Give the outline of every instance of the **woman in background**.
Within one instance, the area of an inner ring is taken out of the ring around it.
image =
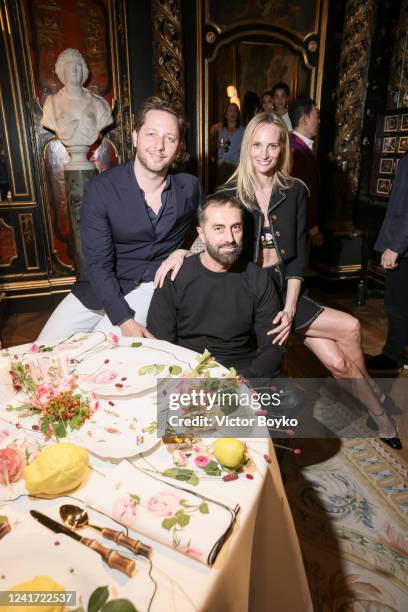
[[[329,370],[334,377],[340,379],[358,380],[357,389],[350,389],[366,407],[378,426],[380,438],[394,449],[402,448],[394,425],[382,405],[386,398],[367,373],[362,352],[359,320],[341,311],[321,306],[301,293],[305,258],[306,236],[306,188],[302,182],[290,176],[291,162],[289,135],[285,123],[276,114],[263,112],[255,116],[246,127],[242,143],[240,161],[237,169],[223,189],[232,190],[241,202],[245,212],[245,233],[244,248],[249,258],[267,270],[281,296],[282,308],[272,323],[278,326],[272,331],[277,335],[274,342],[285,343],[292,328],[304,338],[304,343]]]
[[[235,169],[239,161],[241,146],[244,130],[241,126],[240,111],[236,103],[228,103],[224,109],[222,126],[218,133],[217,162],[217,185],[222,185]]]

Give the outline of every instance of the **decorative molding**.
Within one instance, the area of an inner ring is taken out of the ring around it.
[[[18,258],[18,253],[15,236],[15,231],[13,227],[7,224],[3,218],[0,218],[0,267],[10,267],[13,261]]]
[[[395,34],[395,40],[391,65],[390,76],[387,91],[387,108],[404,108],[408,107],[408,0],[402,0],[399,22]]]
[[[347,0],[345,21],[343,31],[343,39],[339,70],[339,78],[337,90],[337,98],[336,119],[337,131],[334,148],[336,159],[339,165],[348,176],[351,196],[357,193],[361,153],[360,145],[366,95],[372,32],[373,16],[373,0]]]
[[[154,58],[154,75],[157,95],[174,103],[183,108],[185,107],[185,90],[183,48],[181,16],[181,0],[153,0],[152,5],[153,38]]]

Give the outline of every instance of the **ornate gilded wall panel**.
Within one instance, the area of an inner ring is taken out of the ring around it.
[[[306,35],[308,33],[317,29],[316,24],[316,17],[318,13],[319,0],[286,0],[251,0],[234,0],[233,9],[230,0],[210,0],[207,4],[207,19],[221,28],[225,28],[234,24],[257,21],[261,22],[272,23],[277,27]]]
[[[23,214],[19,214],[19,221],[22,240],[26,270],[39,270],[39,262],[37,242],[35,228],[32,213],[25,213]]]
[[[19,80],[16,76],[19,72],[19,59],[17,51],[19,45],[18,32],[13,26],[9,3],[5,2],[0,5],[0,55],[2,66],[2,77],[0,81],[0,135],[1,143],[7,162],[7,167],[10,189],[13,201],[26,203],[34,200],[34,193],[30,151],[31,147],[26,129],[27,120],[24,95]]]
[[[0,267],[5,268],[9,268],[14,260],[18,258],[18,254],[15,236],[15,231],[13,227],[7,224],[3,218],[0,218]]]
[[[396,32],[388,89],[387,108],[395,108],[408,107],[408,0],[402,0],[399,23]]]
[[[180,0],[153,0],[152,5],[153,36],[154,54],[154,74],[157,94],[161,97],[170,100],[184,108],[185,104],[185,93],[183,47]]]
[[[343,33],[343,38],[337,94],[337,101],[336,116],[337,132],[334,149],[337,161],[348,176],[352,195],[357,192],[361,154],[360,144],[366,94],[373,21],[373,0],[347,0],[346,15]]]
[[[131,103],[129,95],[129,75],[125,0],[0,0],[1,31],[0,36],[0,55],[4,63],[0,76],[0,139],[7,142],[7,165],[10,159],[10,174],[14,173],[13,200],[0,202],[0,210],[5,209],[6,224],[14,228],[17,253],[10,268],[1,270],[0,288],[7,291],[7,297],[25,296],[31,287],[36,294],[41,294],[48,287],[48,291],[61,291],[73,282],[73,272],[70,227],[62,176],[65,150],[52,133],[41,127],[42,105],[46,95],[56,91],[62,86],[54,72],[55,61],[60,51],[69,47],[78,48],[84,55],[90,67],[90,77],[86,85],[96,93],[105,97],[114,110],[114,128],[92,147],[88,156],[100,171],[132,157],[131,130]]]

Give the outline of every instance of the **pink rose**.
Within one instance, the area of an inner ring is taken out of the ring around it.
[[[40,405],[45,405],[49,403],[55,396],[55,390],[53,386],[47,383],[43,383],[37,386],[35,394],[38,401]]]
[[[25,459],[24,455],[15,449],[9,447],[0,451],[0,483],[6,484],[16,482],[22,478],[23,470],[25,466]]]
[[[193,445],[193,452],[199,454],[205,454],[207,451],[207,447],[203,444],[198,443]]]
[[[33,343],[29,349],[28,352],[31,353],[35,353],[39,352],[39,346],[35,343]]]
[[[109,332],[108,335],[108,337],[111,343],[115,346],[117,346],[119,342],[119,336],[113,333]]]
[[[202,556],[202,552],[198,549],[190,546],[180,545],[177,548],[178,551],[191,557],[196,560],[201,561]]]
[[[118,374],[114,371],[112,370],[105,370],[97,374],[92,378],[90,379],[96,384],[108,384],[118,378]]]
[[[188,458],[186,454],[182,451],[181,450],[177,450],[172,454],[173,462],[174,464],[180,467],[181,467],[185,466],[188,462]]]
[[[197,467],[201,468],[205,468],[209,463],[211,459],[211,457],[207,454],[197,454],[194,459],[194,461]]]
[[[150,498],[147,503],[147,507],[150,512],[155,515],[161,517],[169,517],[173,516],[178,509],[179,505],[179,498],[176,494],[165,492],[161,492]]]
[[[135,501],[129,496],[125,496],[116,499],[113,505],[112,513],[114,518],[115,518],[120,522],[129,526],[132,527],[135,522],[137,518],[137,509]]]

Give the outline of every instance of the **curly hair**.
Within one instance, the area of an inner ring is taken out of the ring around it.
[[[83,73],[82,80],[82,84],[86,82],[88,78],[89,74],[89,70],[86,62],[84,58],[80,52],[76,49],[68,48],[61,52],[58,57],[55,66],[55,72],[62,83],[65,84],[64,75],[64,64],[68,61],[77,61],[81,64]]]

